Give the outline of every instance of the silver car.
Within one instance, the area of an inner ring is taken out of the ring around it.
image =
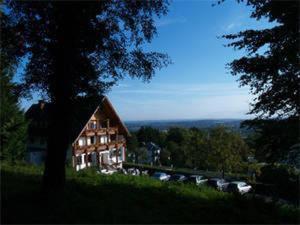
[[[227,187],[229,183],[226,180],[218,178],[212,178],[208,180],[207,184],[212,187],[216,188],[218,190],[222,191],[226,190]]]
[[[171,176],[167,174],[162,172],[155,172],[152,176],[152,178],[162,181],[168,181],[170,177]]]
[[[232,181],[234,182],[230,182],[227,188],[227,191],[230,192],[238,193],[242,194],[247,193],[252,190],[252,186],[246,183],[247,182],[237,181]]]

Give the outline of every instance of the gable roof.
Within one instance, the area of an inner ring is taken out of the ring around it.
[[[93,115],[99,110],[104,111],[107,115],[107,113],[117,121],[120,125],[121,132],[127,136],[131,136],[128,130],[118,115],[110,102],[106,96],[102,96],[100,100],[100,104],[95,107],[95,102],[93,101],[88,102],[87,98],[80,101],[78,103],[80,110],[75,110],[72,114],[73,120],[72,124],[74,124],[71,129],[71,133],[70,137],[71,143],[74,143],[82,133],[87,124],[90,120]],[[38,104],[34,104],[29,108],[25,114],[27,119],[37,122],[43,122],[48,121],[52,106],[51,103],[45,103],[40,100]],[[46,135],[46,129],[42,130],[29,125],[29,134],[36,135]]]

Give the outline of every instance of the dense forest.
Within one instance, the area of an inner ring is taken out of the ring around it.
[[[229,127],[222,126],[218,126],[207,129],[192,128],[172,127],[167,130],[161,130],[148,126],[143,126],[138,130],[131,133],[132,134],[128,141],[128,149],[129,161],[137,163],[143,162],[147,155],[146,143],[152,142],[161,148],[159,160],[156,164],[166,166],[171,166],[179,168],[187,168],[228,172],[244,172],[249,164],[253,162],[273,163],[276,162],[287,162],[287,155],[291,151],[293,144],[297,139],[297,132],[293,133],[287,132],[285,140],[278,140],[278,145],[274,144],[280,151],[270,151],[272,138],[278,134],[278,129],[282,130],[282,127],[277,127],[270,120],[265,122],[270,124],[273,130],[269,131],[269,136],[266,135],[265,130],[256,130],[244,137],[240,133]],[[289,162],[290,165],[297,166],[297,164]],[[269,150],[269,154],[265,153]]]

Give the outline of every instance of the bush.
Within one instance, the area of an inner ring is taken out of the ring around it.
[[[286,165],[278,164],[270,164],[272,165],[267,165],[262,167],[260,171],[261,171],[260,175],[257,177],[257,181],[262,182],[268,185],[271,185],[273,194],[277,195],[277,197],[283,198],[293,202],[299,205],[299,173],[293,168]]]

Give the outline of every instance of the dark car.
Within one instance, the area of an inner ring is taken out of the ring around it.
[[[222,190],[222,191],[226,189],[229,183],[226,180],[218,178],[212,178],[208,180],[207,184],[212,187],[216,188],[218,190]]]
[[[186,176],[185,176],[181,174],[175,174],[171,176],[169,180],[170,181],[182,182],[186,180],[187,179]]]

